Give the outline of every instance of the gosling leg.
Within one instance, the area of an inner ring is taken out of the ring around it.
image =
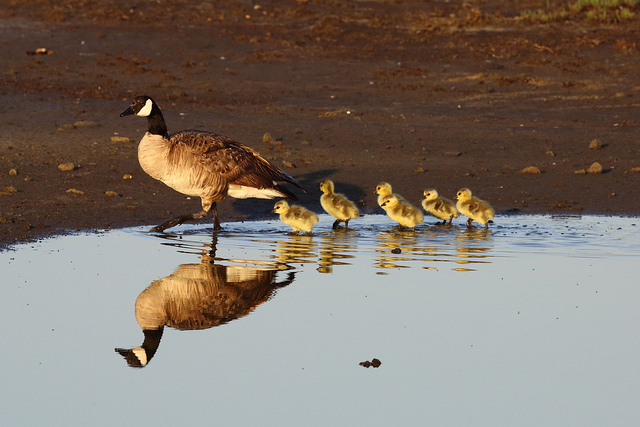
[[[470,217],[467,222],[467,226],[469,229],[472,225],[472,220]]]
[[[338,228],[341,221],[339,220],[337,220],[333,223],[332,227],[333,229],[337,229]]]

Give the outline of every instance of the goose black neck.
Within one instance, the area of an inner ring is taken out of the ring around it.
[[[154,102],[151,112],[147,118],[148,120],[148,132],[153,134],[160,135],[166,137],[168,136],[168,132],[164,118],[162,113],[158,106]]]

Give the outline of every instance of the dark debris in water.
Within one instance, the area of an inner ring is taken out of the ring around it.
[[[381,362],[379,359],[375,358],[370,361],[368,361],[360,362],[359,365],[364,367],[367,368],[371,367],[376,368],[380,367],[381,363]]]

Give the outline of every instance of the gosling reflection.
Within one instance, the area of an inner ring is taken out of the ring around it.
[[[459,267],[454,270],[458,271],[475,271],[475,269],[470,267],[471,264],[491,263],[493,240],[493,232],[486,228],[468,228],[457,234],[455,239],[457,256],[456,263],[466,265],[466,267]]]
[[[357,247],[355,245],[344,243],[338,243],[335,238],[326,238],[326,237],[321,240],[317,271],[321,273],[333,273],[333,266],[346,266],[351,265],[351,261],[355,259],[355,255],[357,251]]]
[[[275,250],[274,259],[277,264],[286,265],[298,264],[315,263],[317,258],[316,250],[317,248],[312,237],[309,235],[290,235],[288,239],[277,242],[277,246]]]
[[[226,266],[209,263],[210,257],[204,256],[201,264],[181,264],[174,273],[167,277],[155,281],[138,296],[135,306],[135,317],[144,334],[144,341],[140,347],[128,349],[116,348],[116,352],[122,355],[131,367],[145,367],[154,356],[158,348],[165,325],[180,330],[199,330],[215,327],[245,316],[274,295],[277,289],[293,283],[295,273],[290,272],[284,282],[276,282],[277,269],[273,269],[239,266]]]

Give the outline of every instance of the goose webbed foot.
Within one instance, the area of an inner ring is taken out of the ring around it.
[[[341,221],[339,220],[337,220],[333,223],[332,227],[333,229],[337,229],[338,228]]]
[[[167,229],[174,227],[188,221],[191,221],[199,219],[207,215],[208,212],[204,210],[198,213],[190,215],[185,215],[177,217],[152,228],[150,232],[162,232]]]

